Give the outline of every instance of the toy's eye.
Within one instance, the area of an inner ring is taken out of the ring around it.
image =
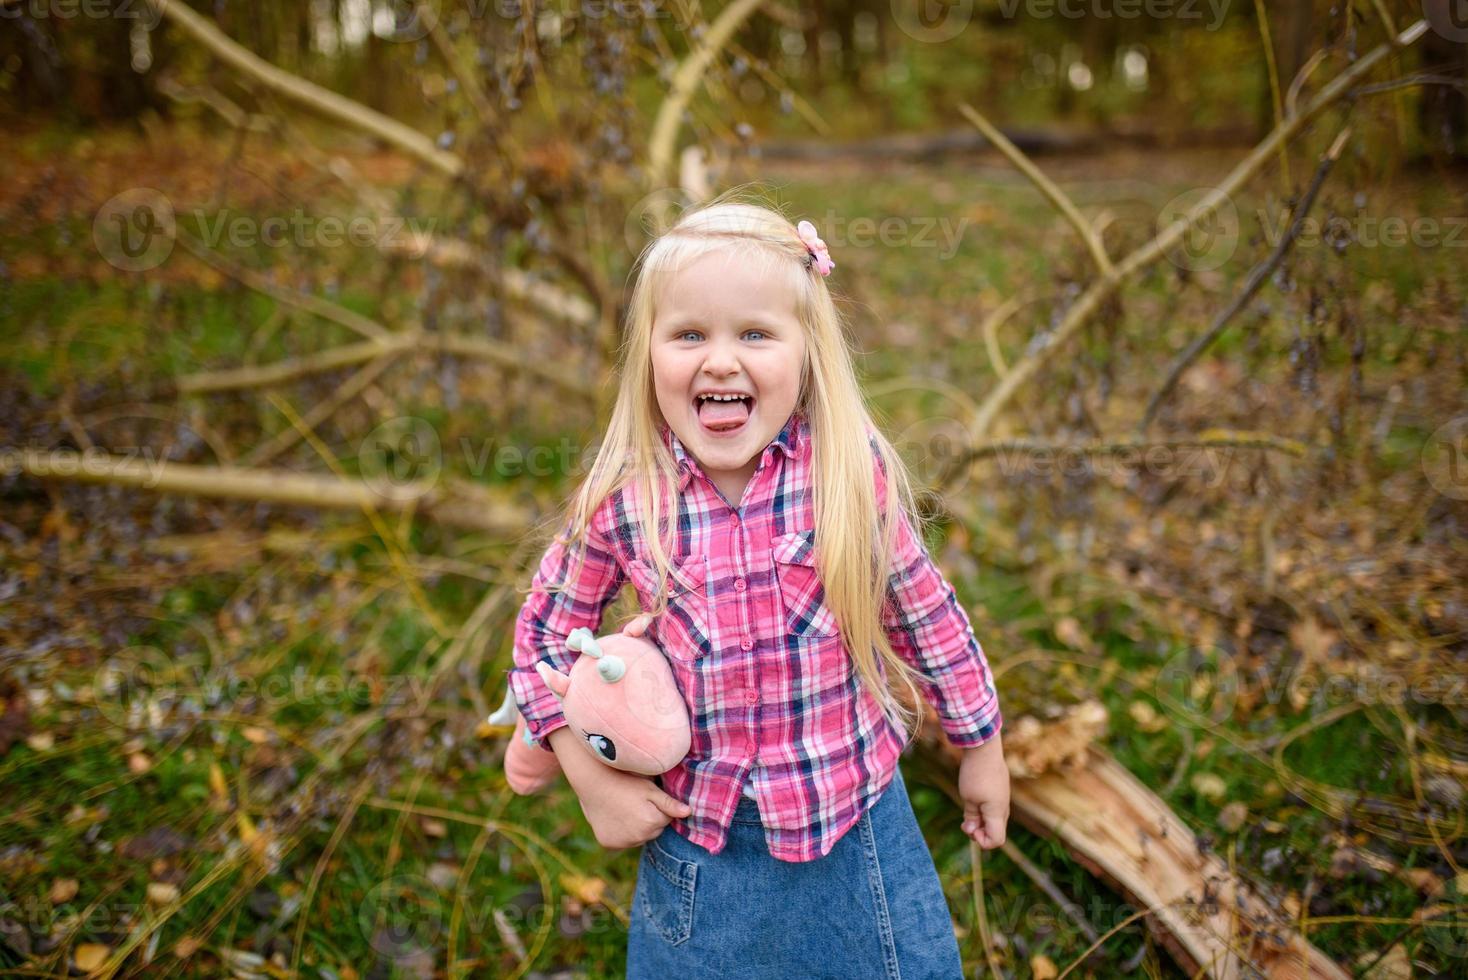
[[[616,748],[614,743],[608,738],[602,735],[594,733],[587,733],[586,738],[593,751],[606,762],[610,763],[616,760]]]

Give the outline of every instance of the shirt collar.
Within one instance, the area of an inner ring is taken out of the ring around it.
[[[782,428],[764,450],[763,457],[768,457],[773,450],[783,451],[787,458],[795,459],[808,435],[808,428],[803,414],[798,409],[791,414]],[[699,469],[698,463],[686,450],[681,441],[667,424],[663,422],[660,426],[664,443],[673,454],[680,476],[680,492],[685,488],[694,471]]]

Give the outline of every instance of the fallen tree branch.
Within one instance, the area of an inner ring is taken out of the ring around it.
[[[212,251],[188,235],[175,232],[175,240],[190,253],[216,270],[277,301],[346,327],[367,338],[381,342],[389,341],[393,333],[382,325],[349,309],[316,296],[278,285],[259,273],[239,265]]]
[[[1268,257],[1251,271],[1243,288],[1229,305],[1217,315],[1207,331],[1195,339],[1176,360],[1163,383],[1150,400],[1136,430],[1140,436],[1149,428],[1161,404],[1175,388],[1182,375],[1217,338],[1234,318],[1260,290],[1267,279],[1281,263],[1294,244],[1330,170],[1339,156],[1350,133],[1350,127],[1345,127],[1319,163],[1310,185],[1296,208],[1290,227]]]
[[[1209,217],[1263,167],[1281,145],[1297,135],[1316,115],[1349,93],[1354,85],[1398,48],[1415,43],[1427,30],[1427,22],[1420,19],[1392,41],[1374,48],[1328,83],[1298,114],[1286,117],[1268,136],[1195,206],[1117,264],[1115,276],[1094,280],[1064,315],[1053,332],[1040,338],[1035,348],[1000,379],[979,407],[971,435],[975,440],[986,437],[999,413],[1026,383],[1089,322],[1093,315],[1134,275],[1162,258],[1183,236]]]
[[[333,120],[363,130],[404,151],[447,176],[458,177],[464,169],[463,161],[457,155],[438,149],[430,138],[398,121],[284,70],[266,61],[228,37],[209,20],[177,0],[147,0],[153,9],[223,62],[249,76],[268,90],[297,105]]]
[[[96,450],[82,453],[59,450],[0,449],[0,472],[19,472],[40,480],[112,485],[159,492],[317,508],[357,511],[373,508],[380,511],[420,514],[440,524],[471,530],[508,534],[523,532],[531,517],[520,508],[485,491],[467,489],[446,490],[436,481],[406,481],[393,484],[387,493],[360,481],[277,470],[205,466],[120,455]]]
[[[959,110],[982,135],[1019,170],[1062,215],[1072,226],[1089,252],[1103,278],[1112,278],[1117,274],[1100,238],[1066,194],[1031,161],[997,128],[968,104],[959,104]]]
[[[200,394],[278,386],[312,375],[361,364],[382,357],[415,351],[424,353],[441,352],[488,362],[535,377],[580,402],[592,402],[595,396],[554,366],[537,363],[528,359],[512,346],[495,341],[452,334],[432,334],[414,330],[391,334],[386,339],[345,345],[266,364],[190,374],[178,378],[174,387],[179,394]]]

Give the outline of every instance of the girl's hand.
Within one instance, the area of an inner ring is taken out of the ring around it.
[[[654,618],[651,614],[641,614],[623,627],[622,633],[628,636],[635,637],[642,637]]]
[[[671,797],[649,778],[611,768],[597,760],[576,743],[578,736],[567,726],[552,732],[549,739],[599,844],[611,851],[634,847],[659,836],[673,818],[687,818],[692,812],[688,805]]]
[[[965,750],[960,765],[958,784],[959,793],[964,805],[963,832],[986,850],[1000,847],[1005,841],[1010,805],[1010,777],[1003,755],[1001,736],[997,735],[984,744]]]

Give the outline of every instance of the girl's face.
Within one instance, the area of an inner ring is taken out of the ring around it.
[[[668,280],[657,300],[651,348],[655,393],[664,419],[709,477],[735,505],[763,450],[780,431],[797,404],[806,351],[804,332],[795,312],[795,296],[786,278],[769,274],[768,263],[727,249],[703,254]],[[703,397],[711,392],[744,395],[743,401],[717,402]]]

